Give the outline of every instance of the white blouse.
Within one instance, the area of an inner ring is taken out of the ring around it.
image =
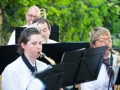
[[[2,73],[2,90],[26,90],[28,88],[29,88],[28,90],[36,90],[32,88],[34,88],[35,85],[37,89],[38,87],[39,89],[40,90],[44,90],[45,87],[43,83],[39,80],[40,82],[38,83],[40,85],[36,85],[38,84],[36,83],[34,83],[39,81],[37,80],[33,77],[32,73],[23,61],[21,57],[20,55],[20,57],[6,67]],[[37,60],[36,61],[37,70],[39,71],[42,71],[46,69],[47,67],[48,69],[48,65],[44,63]]]

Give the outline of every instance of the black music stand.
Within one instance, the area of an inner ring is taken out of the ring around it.
[[[55,62],[59,64],[61,61],[63,53],[67,51],[71,51],[83,48],[89,48],[90,46],[90,44],[85,42],[78,42],[80,43],[74,42],[69,42],[67,43],[57,43],[51,44],[53,43],[47,44],[43,44],[42,52],[46,54],[46,55],[54,60],[55,60]],[[49,64],[49,62],[43,58],[37,58],[44,62]]]
[[[69,71],[71,70],[72,64],[59,64],[57,65],[53,65],[52,68],[49,69],[45,71],[39,73],[39,72],[35,74],[35,77],[43,81],[43,82],[46,86],[46,90],[59,90],[59,89],[61,86],[64,80],[68,74]]]
[[[18,40],[22,31],[27,27],[15,27],[15,44],[18,44]]]
[[[49,43],[51,44],[44,44],[42,45],[43,49],[42,47],[42,52],[46,54],[46,56],[50,57],[51,59],[55,60],[56,64],[57,63],[61,62],[59,61],[59,57],[60,59],[61,57],[60,51],[61,53],[60,49],[61,43],[53,43],[55,44]],[[40,60],[48,64],[50,64],[46,59],[42,58],[37,58]]]
[[[89,48],[89,43],[57,43],[55,44],[43,44],[43,50],[42,50],[46,55],[54,60],[55,60],[56,63],[60,63],[61,61],[62,56],[65,51],[76,50],[76,49],[85,48]],[[17,58],[20,56],[17,52],[18,47],[17,43],[16,45],[12,45],[0,46],[0,65],[1,63],[0,73],[2,73],[2,72],[7,65],[12,62]],[[40,60],[44,62],[49,64],[49,62],[43,58],[37,58]]]
[[[116,85],[120,85],[120,66],[119,66],[116,71],[116,73],[114,79],[114,84]]]
[[[50,39],[54,40],[59,42],[59,26],[51,26],[51,30]],[[18,37],[19,39],[21,32],[27,27],[16,27],[15,30],[15,43],[18,44]]]
[[[59,26],[51,26],[51,33],[49,38],[58,42],[59,42]]]
[[[20,55],[17,53],[18,45],[7,45],[5,46],[0,46],[0,75],[2,73],[5,67],[19,57]]]
[[[103,61],[104,55],[105,52],[107,47],[105,46],[101,47],[88,49],[85,49],[73,51],[67,52],[64,53],[63,58],[61,62],[62,63],[73,63],[74,65],[72,71],[69,72],[69,74],[63,83],[63,85],[61,86],[65,87],[63,86],[68,86],[73,85],[73,90],[75,89],[75,85],[81,83],[90,81],[95,80],[96,80],[99,73],[100,68]]]

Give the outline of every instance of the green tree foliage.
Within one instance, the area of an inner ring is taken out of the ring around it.
[[[12,30],[14,30],[14,27],[23,25],[26,23],[25,19],[25,15],[28,8],[33,5],[37,5],[41,8],[45,8],[46,10],[47,15],[47,19],[50,21],[51,25],[58,25],[60,30],[59,33],[59,41],[62,42],[78,42],[83,41],[88,42],[89,40],[88,34],[91,29],[92,28],[96,26],[103,26],[109,29],[113,36],[117,34],[115,33],[119,31],[120,18],[119,20],[120,16],[119,0],[2,0],[0,9],[1,8],[3,12],[3,37],[6,37],[5,41],[7,41],[3,44],[6,44],[10,35]],[[114,45],[119,45],[120,43],[119,41],[117,44],[115,43]]]

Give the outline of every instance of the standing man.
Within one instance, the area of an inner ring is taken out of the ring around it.
[[[24,27],[28,27],[27,26],[31,25],[33,20],[40,17],[40,9],[36,6],[31,6],[26,13],[26,23],[27,21],[26,25],[22,26]],[[15,29],[12,33],[12,34],[7,45],[10,45],[15,44]]]
[[[33,19],[33,23],[38,23],[40,25],[40,29],[42,36],[44,39],[44,43],[57,43],[59,42],[49,39],[51,31],[51,27],[49,21],[47,19],[43,18],[38,18],[34,20]]]

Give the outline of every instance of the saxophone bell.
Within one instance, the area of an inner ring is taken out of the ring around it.
[[[118,51],[114,50],[111,48],[111,52],[117,56],[117,62],[115,66],[114,64],[115,72],[115,74],[117,69],[120,65],[120,53]],[[114,85],[114,90],[120,90],[120,85]]]

